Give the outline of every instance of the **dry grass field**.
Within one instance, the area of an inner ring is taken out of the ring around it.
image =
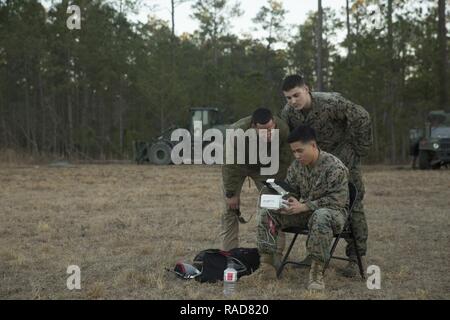
[[[220,171],[219,167],[175,166],[165,167],[126,165],[76,165],[57,167],[46,165],[11,165],[6,163],[0,166],[0,299],[223,299],[221,284],[210,285],[181,281],[165,271],[165,267],[171,267],[180,259],[190,261],[199,250],[221,246],[218,236],[222,200],[220,194]],[[237,299],[450,299],[450,170],[424,172],[388,167],[365,167],[365,179],[367,191],[365,204],[370,231],[368,263],[381,267],[381,290],[367,290],[366,283],[357,278],[348,280],[339,275],[338,270],[345,264],[334,260],[326,275],[327,290],[322,293],[309,293],[305,288],[308,272],[304,269],[287,269],[282,279],[274,282],[260,283],[252,280],[238,284]],[[247,217],[255,212],[257,196],[255,188],[246,182],[243,193],[243,214]],[[81,269],[81,290],[69,291],[66,286],[68,265],[78,265]],[[255,217],[241,229],[241,246],[255,247]],[[298,245],[294,254],[300,258],[304,252],[304,241]],[[337,250],[343,252],[344,242]]]

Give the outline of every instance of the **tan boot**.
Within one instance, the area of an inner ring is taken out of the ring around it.
[[[350,261],[349,261],[342,271],[342,273],[345,277],[352,278],[358,275],[359,273],[359,268],[356,256],[351,256],[348,258],[352,260]],[[363,271],[365,267],[365,261],[364,257],[361,257],[363,267]]]
[[[311,268],[310,270],[309,277],[308,290],[324,290],[325,286],[323,278],[323,272],[324,264],[318,261],[314,260],[312,260]]]

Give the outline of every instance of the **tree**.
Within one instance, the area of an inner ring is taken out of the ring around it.
[[[347,44],[348,56],[351,56],[352,52],[351,34],[350,17],[350,5],[349,1],[351,0],[346,0],[346,11],[345,9],[346,15],[346,20],[347,36],[347,40],[346,38]]]
[[[290,64],[289,68],[290,72],[297,72],[304,75],[311,87],[320,90],[318,86],[318,71],[317,67],[318,51],[318,39],[316,35],[318,14],[317,12],[312,12],[303,24],[298,26],[298,30],[288,45],[288,55]],[[329,39],[333,38],[342,27],[342,22],[337,18],[336,13],[327,7],[324,11],[324,24],[322,30],[323,35],[322,50],[321,50],[323,77],[323,84],[325,88],[330,88],[332,84],[332,67],[331,63],[334,57],[337,53],[336,47]]]
[[[318,7],[317,30],[316,34],[317,40],[317,56],[316,60],[317,64],[317,88],[320,92],[324,90],[323,79],[323,69],[322,63],[323,53],[322,49],[323,45],[322,43],[323,39],[323,14],[322,1],[318,0]]]
[[[68,0],[55,1],[47,13],[37,0],[12,1],[0,0],[0,149],[11,148],[32,155],[50,154],[54,157],[97,159],[130,157],[133,139],[149,141],[173,124],[186,127],[189,107],[215,105],[225,111],[226,122],[230,123],[249,114],[257,107],[264,105],[277,112],[284,101],[278,88],[287,71],[302,72],[310,84],[318,86],[321,69],[325,91],[337,91],[366,108],[372,116],[374,129],[374,148],[370,155],[370,161],[404,162],[407,157],[408,129],[422,125],[428,111],[446,106],[443,102],[448,93],[448,68],[443,53],[447,54],[448,41],[443,20],[443,2],[423,2],[412,0],[355,0],[342,2],[346,15],[341,17],[328,8],[323,8],[322,48],[319,56],[319,11],[311,12],[304,23],[295,27],[297,32],[289,41],[287,48],[276,48],[275,43],[285,41],[282,1],[268,1],[253,20],[264,33],[264,39],[256,39],[250,35],[237,35],[232,33],[231,21],[241,11],[225,0],[196,1],[193,5],[193,18],[200,22],[200,27],[192,34],[175,35],[175,20],[163,21],[151,16],[146,24],[128,18],[140,8],[137,2],[129,0],[80,0],[76,3],[82,8],[82,30],[69,30],[66,26]],[[336,34],[347,29],[347,38],[341,43],[335,43]],[[171,0],[175,8],[182,0]],[[316,68],[320,57],[322,68]]]
[[[439,71],[438,76],[440,85],[439,92],[440,101],[440,105],[443,110],[450,110],[449,97],[449,92],[448,85],[449,87],[448,76],[448,50],[447,46],[449,41],[447,36],[446,23],[448,21],[446,18],[446,0],[438,0],[438,31],[439,65]]]
[[[214,62],[217,63],[217,44],[219,37],[225,35],[229,30],[231,19],[242,15],[238,2],[231,6],[229,6],[227,0],[198,0],[192,5],[193,12],[192,17],[198,20],[200,24],[200,29],[199,31],[201,42],[211,41],[214,52]]]
[[[255,18],[253,18],[253,22],[257,24],[261,25],[262,30],[266,33],[267,49],[269,51],[271,50],[273,44],[284,40],[286,28],[284,23],[285,21],[285,16],[287,12],[283,7],[283,3],[281,1],[273,0],[268,0],[267,6],[263,6],[257,14]]]
[[[193,0],[170,0],[171,5],[170,9],[171,17],[171,25],[172,37],[174,40],[175,36],[175,17],[176,7],[185,3],[192,1]]]
[[[269,82],[273,82],[272,70],[272,66],[269,64],[272,52],[272,46],[277,43],[283,40],[285,36],[284,33],[286,29],[284,25],[285,16],[286,12],[281,1],[272,0],[268,0],[268,5],[262,7],[256,16],[253,20],[254,23],[261,25],[262,30],[267,34],[265,39],[267,43],[264,61],[264,74]],[[269,97],[275,93],[271,91],[266,91],[266,99],[270,99]]]
[[[208,103],[217,103],[221,86],[219,75],[219,39],[224,36],[229,32],[230,28],[231,19],[242,15],[238,2],[230,6],[227,0],[198,0],[192,6],[193,12],[192,17],[198,21],[200,25],[198,33],[201,44],[210,56],[205,59],[203,64],[203,68],[205,72],[205,78],[209,80],[204,89],[208,93],[204,100]]]

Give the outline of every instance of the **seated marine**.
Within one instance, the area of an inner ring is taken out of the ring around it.
[[[314,129],[308,126],[299,126],[289,135],[288,142],[295,158],[292,164],[289,168],[285,182],[292,190],[291,196],[285,201],[285,206],[279,210],[273,210],[258,208],[258,219],[257,242],[259,252],[261,256],[261,266],[255,274],[265,278],[274,278],[276,269],[280,266],[275,255],[280,234],[284,228],[291,227],[308,228],[309,234],[306,244],[307,254],[312,260],[309,276],[308,290],[323,290],[325,286],[323,278],[323,270],[325,262],[329,259],[329,251],[334,235],[341,232],[347,220],[349,195],[348,182],[348,168],[336,157],[319,149]],[[272,193],[266,187],[263,192]]]

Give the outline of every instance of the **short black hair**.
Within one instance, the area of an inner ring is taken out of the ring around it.
[[[301,125],[296,128],[292,131],[288,137],[288,142],[289,144],[297,142],[307,143],[313,141],[317,142],[316,134],[315,130],[312,127],[304,125]]]
[[[256,125],[257,124],[265,125],[266,124],[270,122],[273,118],[272,112],[269,109],[265,108],[257,108],[259,109],[255,110],[252,116],[252,124]]]
[[[289,91],[297,87],[301,87],[305,85],[306,85],[306,83],[304,77],[300,75],[296,74],[294,75],[290,75],[285,78],[283,82],[282,89],[282,91]]]

